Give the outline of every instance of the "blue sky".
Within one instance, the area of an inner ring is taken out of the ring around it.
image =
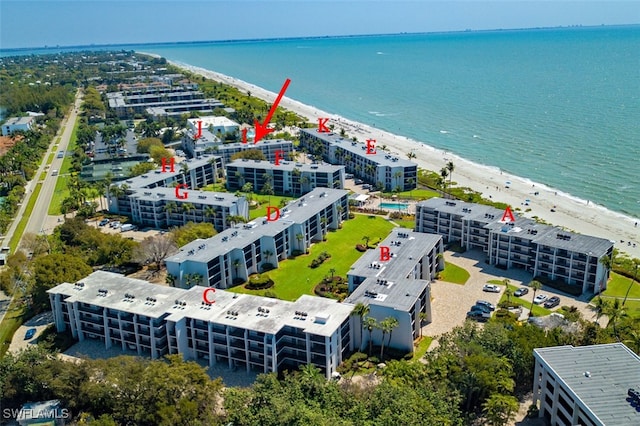
[[[546,26],[640,24],[640,0],[612,1],[583,0],[545,1],[425,0],[421,1],[361,0],[236,0],[182,1],[142,0],[123,1],[105,0],[74,0],[60,1],[0,0],[0,48],[7,48],[101,44],[161,42],[309,36],[445,31],[472,29],[525,28]]]

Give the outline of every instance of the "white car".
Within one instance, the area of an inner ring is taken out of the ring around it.
[[[536,296],[533,301],[534,304],[540,304],[544,302],[548,299],[548,296],[543,294],[540,294]]]
[[[500,291],[501,291],[499,286],[491,284],[485,284],[483,287],[483,291],[488,292],[500,293]]]

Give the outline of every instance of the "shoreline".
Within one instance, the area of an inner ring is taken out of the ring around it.
[[[483,197],[509,204],[513,209],[520,208],[519,214],[530,218],[535,216],[553,225],[562,227],[580,233],[613,240],[617,249],[628,254],[632,257],[640,258],[640,218],[634,218],[537,182],[502,171],[496,167],[476,163],[452,153],[431,147],[422,142],[392,133],[333,114],[284,96],[279,105],[315,123],[319,117],[329,117],[329,124],[334,124],[337,133],[342,127],[350,137],[355,136],[361,142],[367,139],[376,139],[376,146],[387,145],[387,150],[404,158],[410,151],[417,155],[412,159],[419,167],[437,172],[449,161],[453,161],[455,167],[452,180],[460,187],[467,187],[482,193]],[[196,74],[237,88],[244,92],[251,91],[252,95],[270,102],[274,101],[277,94],[242,80],[203,68],[167,59],[168,63]],[[628,245],[629,240],[637,246]]]

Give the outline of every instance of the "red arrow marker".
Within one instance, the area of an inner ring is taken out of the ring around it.
[[[198,121],[198,132],[195,136],[194,139],[199,139],[202,135],[202,121]]]
[[[275,101],[269,111],[267,115],[263,124],[254,119],[255,133],[254,143],[256,143],[268,134],[276,130],[267,128],[268,125],[272,117],[276,110],[278,105],[286,90],[291,81],[290,79],[286,79],[286,80]]]

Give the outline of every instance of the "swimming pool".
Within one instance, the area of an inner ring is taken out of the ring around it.
[[[380,208],[384,209],[401,210],[405,210],[407,209],[409,205],[405,203],[380,203]]]

